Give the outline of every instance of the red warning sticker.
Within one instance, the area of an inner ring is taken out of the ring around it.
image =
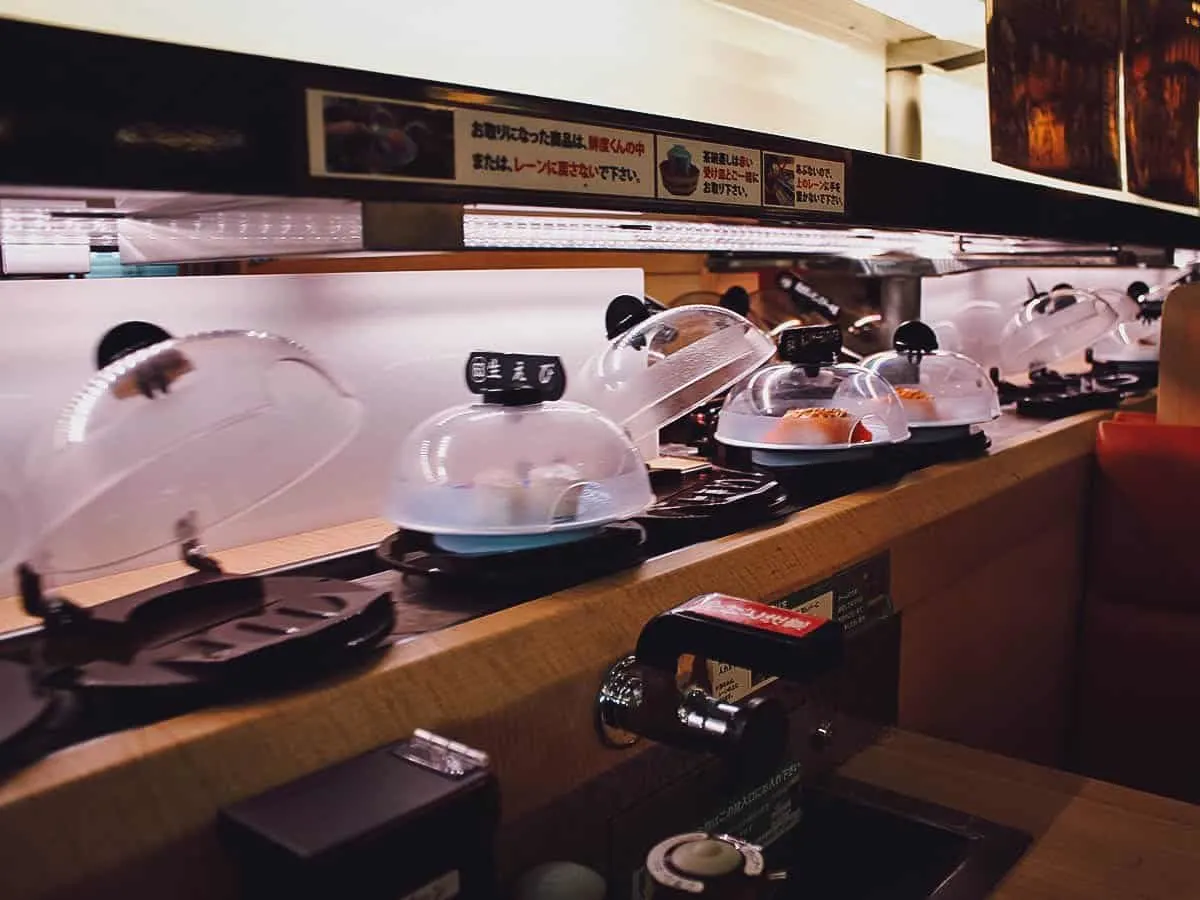
[[[690,612],[713,619],[795,637],[804,636],[830,620],[727,595],[714,593],[699,596],[681,605],[677,610]]]

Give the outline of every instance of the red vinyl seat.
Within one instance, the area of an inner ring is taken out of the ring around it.
[[[1087,552],[1087,578],[1082,612],[1077,713],[1073,755],[1074,766],[1085,774],[1193,802],[1200,802],[1200,529],[1200,428],[1156,425],[1153,416],[1123,414],[1100,426]]]

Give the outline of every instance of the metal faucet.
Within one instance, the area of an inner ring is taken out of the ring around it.
[[[724,701],[678,675],[680,656],[691,654],[804,685],[839,667],[843,658],[843,630],[840,623],[727,595],[706,593],[653,618],[643,627],[634,653],[612,665],[602,682],[596,700],[596,725],[602,741],[609,747],[628,747],[642,737],[680,748],[734,757],[751,764],[767,763],[780,759],[787,748],[788,722],[785,706],[773,698],[753,698],[737,703]]]

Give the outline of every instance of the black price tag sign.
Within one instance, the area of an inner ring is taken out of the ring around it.
[[[813,326],[798,326],[786,329],[778,337],[780,358],[797,363],[813,361],[819,363],[835,359],[837,352],[842,348],[842,339],[839,327],[835,325],[817,325]]]
[[[509,354],[486,351],[474,351],[468,358],[465,372],[468,389],[475,394],[496,391],[536,390],[544,400],[557,400],[563,395],[566,385],[566,377],[562,361],[559,357],[527,354]]]

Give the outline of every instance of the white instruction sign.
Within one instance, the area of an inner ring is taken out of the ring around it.
[[[823,159],[774,153],[764,151],[762,155],[763,181],[763,206],[767,208],[784,208],[844,215],[846,210],[845,195],[845,163]]]
[[[307,92],[310,175],[378,181],[413,181],[511,189],[654,198],[654,136],[639,132],[479,110],[316,91]]]
[[[684,199],[696,203],[759,206],[762,198],[761,185],[761,156],[758,150],[661,135],[656,136],[656,156],[657,196],[661,199]]]

